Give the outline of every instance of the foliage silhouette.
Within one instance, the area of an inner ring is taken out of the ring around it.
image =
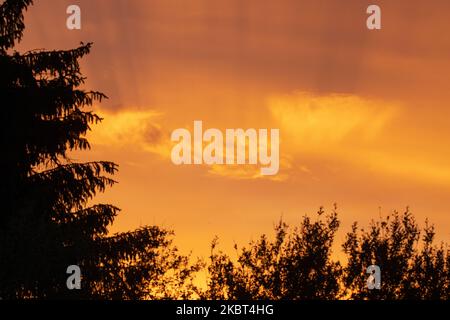
[[[408,209],[402,214],[396,212],[392,215],[371,224],[369,230],[359,230],[355,222],[352,227],[352,231],[348,233],[343,248],[349,260],[344,271],[344,285],[350,292],[351,297],[355,299],[383,299],[387,300],[402,299],[449,299],[450,290],[449,273],[450,269],[449,260],[449,252],[442,243],[439,247],[434,245],[434,228],[427,223],[423,231],[423,240],[420,244],[420,230],[414,218]],[[365,284],[368,276],[365,272],[366,267],[373,264],[379,265],[382,272],[382,285],[380,290],[367,290]]]
[[[434,228],[427,223],[423,231],[423,240],[420,244],[420,229],[408,209],[403,215],[396,213],[371,224],[369,231],[359,230],[355,222],[342,247],[348,258],[344,266],[332,259],[331,250],[334,238],[339,225],[335,207],[334,211],[323,220],[323,210],[319,209],[317,221],[312,222],[309,217],[304,217],[299,226],[291,231],[287,224],[280,222],[275,228],[275,238],[271,240],[265,235],[238,251],[236,261],[221,251],[217,251],[217,237],[213,240],[211,253],[208,265],[209,278],[207,288],[200,297],[207,299],[274,299],[307,300],[318,299],[322,300],[339,299],[375,299],[392,300],[401,299],[448,300],[450,292],[450,251],[442,244],[438,246],[434,245]],[[367,267],[374,264],[381,268],[381,289],[368,290],[367,281],[369,276],[366,272]]]
[[[321,208],[317,214],[319,219],[312,221],[309,217],[304,217],[299,227],[294,229],[292,233],[288,233],[288,225],[280,221],[275,228],[275,239],[271,242],[266,235],[262,235],[258,241],[251,242],[248,247],[243,247],[238,254],[237,262],[233,263],[228,255],[221,252],[216,252],[217,238],[213,241],[211,254],[208,269],[210,276],[208,288],[203,298],[212,299],[296,299],[331,299],[339,297],[340,286],[339,282],[341,271],[340,263],[331,261],[331,249],[336,231],[339,225],[336,212],[326,216],[324,222],[321,218],[324,212]]]
[[[32,4],[32,0],[5,0],[0,7],[0,44],[1,158],[3,173],[0,192],[2,196],[0,220],[0,295],[3,299],[26,298],[91,298],[114,299],[168,298],[188,297],[193,292],[192,275],[199,268],[199,264],[191,264],[188,257],[180,255],[172,243],[171,232],[157,227],[146,227],[130,232],[107,236],[108,228],[120,209],[108,204],[87,205],[95,195],[115,183],[112,177],[117,170],[117,165],[111,162],[76,163],[70,159],[68,153],[73,150],[85,150],[91,148],[85,136],[91,125],[102,120],[94,113],[85,109],[107,97],[103,93],[79,89],[86,81],[80,71],[79,60],[90,52],[91,44],[82,44],[77,49],[49,51],[37,50],[22,54],[12,50],[21,39],[25,28],[23,12]],[[82,289],[69,291],[66,286],[66,268],[70,265],[79,265],[82,273]]]

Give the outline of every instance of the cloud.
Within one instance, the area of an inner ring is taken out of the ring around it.
[[[261,179],[280,182],[285,181],[289,178],[288,171],[291,167],[291,160],[288,156],[280,157],[280,171],[275,175],[261,175],[261,165],[251,165],[247,164],[243,165],[214,165],[210,166],[208,172],[209,174],[231,179],[236,180],[257,180]]]
[[[350,94],[333,94],[319,95],[307,92],[297,92],[292,94],[272,96],[268,99],[267,106],[274,126],[280,128],[281,140],[281,155],[286,159],[284,171],[286,176],[299,175],[303,177],[316,178],[322,174],[324,170],[337,161],[348,164],[352,167],[357,166],[363,167],[374,166],[374,160],[369,156],[375,152],[386,152],[379,149],[388,135],[388,127],[400,113],[401,108],[397,103],[373,100]]]
[[[373,100],[350,94],[334,94],[318,95],[307,92],[297,92],[292,94],[271,96],[266,100],[266,107],[268,111],[268,127],[280,129],[280,173],[275,176],[260,176],[259,166],[212,166],[208,172],[212,174],[233,179],[267,179],[279,181],[284,181],[294,174],[313,177],[317,174],[308,166],[311,159],[321,159],[319,163],[323,165],[329,160],[339,160],[353,164],[357,162],[362,165],[373,164],[373,159],[369,158],[367,150],[377,150],[377,143],[384,138],[387,127],[399,112],[400,106],[391,102]]]
[[[351,169],[347,174],[352,175],[356,167],[365,171],[371,171],[381,175],[442,185],[448,185],[450,181],[450,167],[441,161],[443,155],[422,152],[421,148],[410,149],[417,137],[415,131],[405,126],[397,127],[397,123],[404,123],[405,111],[400,105],[393,102],[371,100],[359,96],[340,94],[318,95],[303,92],[299,92],[291,95],[277,96],[269,98],[269,109],[274,119],[275,123],[280,129],[283,145],[283,156],[291,156],[292,170],[288,170],[288,174],[297,173],[311,173],[311,176],[320,175],[323,168],[337,160],[341,163],[348,164]],[[308,161],[315,164],[315,172],[311,172],[310,168],[303,163]],[[406,135],[399,135],[399,131],[405,130],[411,133]],[[392,137],[396,137],[395,143]]]
[[[276,123],[280,128],[285,141],[293,152],[293,147],[299,151],[318,152],[324,152],[328,153],[334,149],[340,148],[348,142],[357,142],[361,143],[373,141],[378,136],[385,126],[394,117],[398,107],[392,104],[364,99],[356,95],[333,94],[320,96],[302,92],[291,95],[277,96],[269,98],[269,109]]]
[[[370,100],[357,95],[341,94],[315,95],[304,91],[288,95],[271,96],[267,100],[267,129],[280,128],[280,172],[273,176],[261,175],[261,165],[203,165],[205,171],[212,176],[241,180],[256,180],[287,181],[293,174],[312,178],[320,176],[323,169],[336,161],[384,174],[403,177],[412,175],[422,180],[445,183],[448,181],[448,167],[436,166],[430,157],[419,159],[405,155],[401,149],[394,149],[386,143],[395,132],[394,120],[402,116],[400,106],[392,102]],[[164,115],[159,111],[125,108],[118,111],[111,111],[100,109],[96,111],[104,120],[93,128],[87,137],[92,144],[114,148],[155,154],[172,166],[170,155],[174,143],[170,141],[170,130],[163,129]]]
[[[170,148],[168,136],[163,130],[159,122],[163,114],[153,110],[135,110],[130,108],[115,112],[99,109],[95,112],[104,119],[101,123],[96,125],[88,135],[88,138],[92,145],[108,146],[112,148],[133,149],[157,154],[165,158],[170,155]]]

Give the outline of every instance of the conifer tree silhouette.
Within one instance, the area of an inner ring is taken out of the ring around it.
[[[198,266],[189,264],[188,257],[179,255],[176,248],[172,246],[169,231],[156,227],[144,227],[134,231],[108,236],[108,228],[120,210],[111,204],[86,205],[93,197],[115,183],[111,176],[117,171],[117,165],[106,161],[83,163],[73,162],[68,155],[69,150],[88,150],[90,146],[85,136],[91,125],[102,120],[87,108],[107,97],[103,93],[79,89],[85,79],[80,71],[79,60],[90,52],[92,43],[82,44],[74,50],[32,51],[23,54],[13,51],[15,44],[21,40],[25,26],[23,12],[32,4],[32,0],[5,0],[0,7],[0,128],[1,132],[0,157],[2,173],[0,190],[2,207],[0,213],[0,295],[3,299],[26,298],[82,298],[131,299],[187,296],[192,273]],[[68,290],[66,286],[66,268],[70,265],[78,265],[81,269],[82,279],[81,290]]]

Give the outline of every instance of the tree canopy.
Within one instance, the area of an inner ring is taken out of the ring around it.
[[[396,213],[372,222],[368,230],[360,229],[355,222],[342,247],[347,259],[340,261],[333,257],[332,249],[339,223],[336,209],[326,216],[321,208],[315,221],[305,215],[299,226],[293,228],[281,221],[276,225],[274,237],[270,238],[265,235],[241,248],[236,248],[236,259],[217,249],[217,238],[213,241],[208,265],[209,277],[208,285],[203,297],[211,299],[271,299],[306,300],[363,299],[395,300],[406,299],[445,300],[450,299],[450,252],[448,246],[434,244],[435,230],[427,223],[422,231],[408,209],[402,214]],[[381,271],[381,289],[369,289],[367,283],[369,276],[366,269],[373,264],[379,266]]]

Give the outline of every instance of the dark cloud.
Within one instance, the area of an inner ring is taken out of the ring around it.
[[[163,134],[162,130],[158,127],[151,123],[147,123],[145,127],[144,134],[144,141],[147,143],[154,145],[158,144],[162,142]]]

